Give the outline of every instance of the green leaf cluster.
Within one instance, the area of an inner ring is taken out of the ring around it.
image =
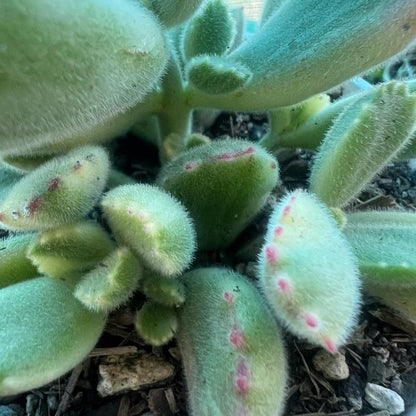
[[[347,342],[357,320],[364,291],[416,322],[416,213],[393,211],[353,212],[354,201],[376,175],[395,158],[408,159],[416,154],[416,81],[393,80],[376,85],[359,82],[359,89],[331,101],[328,91],[387,62],[416,43],[416,3],[412,0],[266,0],[257,32],[246,40],[242,10],[231,10],[223,0],[77,0],[38,1],[18,0],[0,3],[0,224],[6,237],[0,242],[0,396],[14,394],[44,385],[76,366],[93,348],[104,329],[107,316],[127,302],[136,309],[135,328],[145,341],[159,347],[178,337],[188,387],[190,412],[199,416],[277,415],[283,412],[287,374],[287,360],[277,321],[294,334],[333,353]],[[141,183],[116,169],[111,149],[101,146],[129,131],[138,153],[142,152],[141,139],[158,151],[161,166],[153,183]],[[269,129],[259,141],[240,138],[208,137],[194,126],[207,124],[222,110],[269,113]],[[231,270],[228,258],[240,248],[239,238],[259,214],[269,219],[262,246],[257,252],[256,284]],[[278,160],[286,148],[315,151],[307,189],[287,191],[280,182]]]

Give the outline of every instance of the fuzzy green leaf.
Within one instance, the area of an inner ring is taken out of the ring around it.
[[[88,308],[94,311],[105,312],[109,312],[118,307],[129,299],[138,285],[143,273],[142,266],[129,249],[123,247],[117,249],[97,265],[95,269],[86,274],[80,281],[76,287],[73,295]]]
[[[235,34],[234,22],[229,9],[223,0],[208,0],[205,4],[193,17],[186,25],[183,37],[183,50],[186,61],[193,57],[204,54],[221,56],[229,50]]]
[[[12,235],[4,239],[0,240],[0,289],[9,285],[38,276],[38,272],[36,268],[26,256],[26,252],[31,241],[34,236],[33,234],[24,234],[20,235]]]
[[[135,322],[135,326],[138,333],[145,341],[154,346],[160,346],[170,341],[174,336],[177,329],[177,316],[174,308],[151,302],[146,302],[137,314]]]
[[[72,368],[83,360],[96,343],[105,325],[105,314],[89,312],[80,302],[75,299],[70,288],[61,281],[44,277],[40,277],[6,287],[0,290],[0,313],[1,319],[0,342],[0,396],[16,394],[28,390],[40,387],[63,375]]]
[[[285,0],[265,0],[263,4],[261,19],[261,24],[263,24],[281,7]]]
[[[325,1],[319,0],[292,0],[283,2],[280,7],[255,34],[227,57],[229,62],[243,65],[253,75],[251,80],[243,89],[224,98],[219,104],[223,109],[257,111],[296,104],[316,94],[327,90],[358,74],[366,71],[397,54],[413,43],[416,36],[416,2],[412,0],[356,0],[352,1],[338,0]]]
[[[79,145],[111,138],[120,134],[135,122],[129,110],[140,102],[162,74],[168,55],[165,39],[160,26],[153,15],[136,1],[116,0],[55,0],[52,5],[49,0],[20,0],[0,3],[1,26],[0,35],[2,42],[0,49],[0,151],[7,154],[32,156],[32,150],[42,147],[51,154],[50,144],[58,147],[54,150],[63,151],[63,142]]]
[[[155,13],[163,24],[168,27],[175,26],[184,22],[200,7],[204,0],[140,0],[144,5]]]
[[[55,158],[23,177],[9,192],[7,196],[0,204],[0,220],[3,225],[12,230],[47,230],[65,224],[76,222],[83,218],[95,205],[103,190],[106,183],[109,171],[109,162],[107,154],[101,147],[87,146],[72,151],[64,156]]]
[[[97,224],[93,222],[82,222],[68,225],[40,233],[33,238],[27,253],[28,257],[37,267],[40,274],[45,274],[51,277],[63,279],[75,272],[85,272],[94,268],[98,262],[108,255],[115,247],[108,234]]]
[[[179,322],[177,338],[183,361],[189,396],[190,413],[200,416],[248,415],[270,416],[280,414],[285,391],[286,375],[285,354],[277,325],[262,298],[250,282],[242,276],[228,269],[209,268],[194,270],[185,274],[181,279],[185,286],[186,301],[179,312]]]
[[[410,95],[404,83],[392,82],[384,85],[375,92],[372,90],[360,97],[344,110],[336,120],[326,136],[317,154],[310,178],[310,188],[319,198],[329,206],[340,207],[345,205],[362,190],[366,183],[370,181],[409,141],[416,118],[416,95]]]
[[[276,207],[270,219],[264,245],[260,255],[258,268],[261,288],[277,316],[292,332],[333,352],[344,342],[354,326],[357,316],[360,300],[360,283],[358,269],[351,248],[339,229],[337,224],[330,211],[313,196],[305,191],[298,190],[286,196]]]
[[[37,155],[29,156],[25,155],[23,156],[5,156],[2,160],[5,164],[24,173],[29,172],[40,167],[44,163],[48,161],[52,157],[49,155]]]
[[[180,274],[191,263],[195,245],[195,234],[191,220],[184,208],[175,198],[154,186],[139,184],[117,187],[107,193],[102,202],[102,206],[110,226],[117,240],[122,244],[130,247],[143,262],[146,267],[165,276],[172,276]]]
[[[148,298],[157,303],[169,306],[180,306],[184,301],[184,288],[182,283],[176,279],[162,276],[147,271],[141,282],[141,290]]]
[[[359,267],[365,283],[385,287],[387,292],[391,288],[416,288],[416,213],[410,212],[371,211],[371,212],[354,213],[347,216],[347,225],[343,231],[351,245],[358,260]]]
[[[270,192],[277,182],[279,177],[277,161],[263,149],[254,143],[242,140],[216,140],[209,144],[195,147],[183,153],[162,168],[157,180],[160,185],[179,199],[189,211],[195,222],[199,249],[210,249],[223,248],[230,244],[249,223],[262,208]]]
[[[208,56],[200,56],[192,59],[187,67],[187,74],[190,84],[198,90],[211,95],[218,95],[237,91],[244,87],[250,79],[252,75],[250,71],[242,65],[228,62],[220,58]]]

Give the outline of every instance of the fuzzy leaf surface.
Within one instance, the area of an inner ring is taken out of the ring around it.
[[[181,277],[185,287],[186,301],[179,312],[179,321],[177,338],[183,361],[189,396],[189,404],[192,414],[201,416],[250,415],[274,416],[281,413],[286,381],[286,367],[284,351],[278,328],[269,310],[253,285],[244,277],[230,270],[217,268],[194,269]]]
[[[74,296],[89,309],[98,312],[110,312],[125,302],[130,298],[137,287],[142,276],[143,271],[140,263],[128,248],[123,247],[117,249],[107,257],[97,264],[97,266],[83,277],[75,288]]]
[[[341,113],[328,132],[318,152],[312,169],[310,181],[310,188],[323,202],[332,207],[341,207],[345,205],[364,188],[367,183],[397,154],[408,144],[416,122],[416,95],[410,94],[404,83],[391,82],[384,85],[375,92],[371,90],[361,96]]]
[[[63,375],[83,360],[96,343],[104,327],[106,319],[105,314],[90,312],[78,301],[74,297],[70,288],[60,281],[46,277],[40,277],[9,286],[0,290],[0,314],[2,321],[0,332],[0,396],[16,394],[32,389],[40,387]]]
[[[225,247],[232,242],[262,208],[271,190],[277,183],[279,176],[277,161],[261,147],[251,142],[235,140],[216,140],[209,144],[195,147],[183,153],[163,167],[157,179],[159,185],[179,199],[189,211],[195,222],[199,249],[213,249]]]
[[[50,145],[57,145],[57,150],[62,152],[63,142],[80,145],[86,141],[95,142],[114,137],[132,125],[134,121],[129,113],[130,109],[140,102],[162,74],[168,55],[168,51],[161,27],[154,16],[136,1],[124,0],[41,0],[34,2],[30,0],[18,0],[0,3],[1,28],[0,72],[0,153],[26,155],[41,147],[51,154]]]
[[[189,265],[192,260],[195,247],[195,233],[192,222],[187,212],[178,200],[155,186],[137,184],[117,187],[107,193],[102,202],[103,209],[110,226],[117,240],[122,244],[130,247],[133,251],[143,262],[146,267],[165,276],[174,276],[179,274]]]
[[[337,224],[330,211],[313,195],[298,189],[284,197],[276,207],[270,218],[264,245],[259,256],[258,270],[260,286],[279,320],[293,333],[325,348],[332,353],[346,340],[356,321],[360,302],[360,284],[358,268],[351,248],[339,229]]]
[[[373,211],[348,214],[347,219],[347,224],[344,230],[345,235],[350,243],[357,258],[360,270],[363,275],[364,282],[368,284],[385,287],[387,292],[392,288],[411,288],[416,289],[416,213],[410,212]]]
[[[25,176],[11,188],[6,197],[0,204],[0,222],[10,230],[46,230],[62,225],[76,222],[83,218],[93,208],[104,189],[109,171],[109,162],[107,153],[102,148],[94,146],[86,146],[72,151],[61,157],[54,158]]]

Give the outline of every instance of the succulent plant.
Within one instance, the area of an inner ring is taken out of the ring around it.
[[[259,260],[260,285],[265,295],[276,314],[294,333],[304,337],[313,342],[321,345],[331,352],[335,352],[340,344],[344,342],[355,323],[360,300],[360,283],[358,269],[352,251],[337,225],[329,210],[312,195],[304,191],[298,190],[286,196],[276,207],[270,218],[269,226]]]
[[[281,415],[284,404],[287,366],[277,321],[300,337],[333,352],[347,342],[358,315],[363,290],[415,320],[415,212],[349,212],[349,206],[370,181],[395,157],[405,159],[416,155],[416,80],[390,81],[375,85],[361,82],[360,90],[333,100],[326,92],[352,77],[368,72],[416,44],[416,3],[412,0],[331,0],[266,0],[256,34],[245,40],[242,11],[231,10],[223,0],[55,0],[1,2],[0,8],[0,222],[5,236],[0,247],[0,396],[22,392],[48,383],[82,361],[102,333],[107,316],[128,301],[138,309],[134,327],[146,342],[160,347],[177,335],[188,387],[190,413],[203,416]],[[161,166],[154,183],[138,183],[115,166],[111,150],[101,146],[130,130],[158,151]],[[259,140],[211,138],[193,129],[193,119],[204,125],[220,110],[268,112],[270,130]],[[207,259],[226,259],[239,237],[258,215],[266,216],[271,205],[275,205],[258,255],[256,284],[227,268],[214,267]],[[315,153],[307,189],[287,192],[280,185],[278,156],[286,148],[312,149]]]
[[[0,349],[1,353],[0,372],[0,395],[9,395],[32,389],[47,383],[68,371],[82,360],[94,346],[102,332],[106,319],[103,313],[90,312],[77,301],[73,295],[71,288],[59,280],[46,277],[39,277],[8,286],[0,291],[0,307],[2,319],[2,329],[0,333]]]
[[[194,147],[186,151],[164,166],[159,175],[158,182],[160,186],[174,195],[185,205],[194,220],[197,233],[199,249],[213,249],[226,247],[235,239],[261,209],[265,203],[268,196],[278,180],[278,162],[263,149],[252,143],[240,140],[219,140],[211,143]]]
[[[185,302],[180,311],[177,337],[182,356],[189,393],[189,403],[191,412],[202,416],[215,415],[240,415],[249,414],[268,415],[277,414],[282,406],[286,382],[286,369],[284,349],[276,323],[260,295],[249,281],[231,270],[216,268],[194,269],[181,277],[185,287]]]

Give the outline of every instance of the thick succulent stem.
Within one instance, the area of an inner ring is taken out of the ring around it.
[[[188,106],[184,97],[184,89],[181,72],[179,65],[178,59],[172,52],[168,65],[167,72],[163,79],[161,87],[161,105],[157,115],[159,127],[160,139],[159,145],[161,162],[165,162],[171,159],[181,151],[184,147],[185,138],[191,133],[191,123],[192,109]]]

